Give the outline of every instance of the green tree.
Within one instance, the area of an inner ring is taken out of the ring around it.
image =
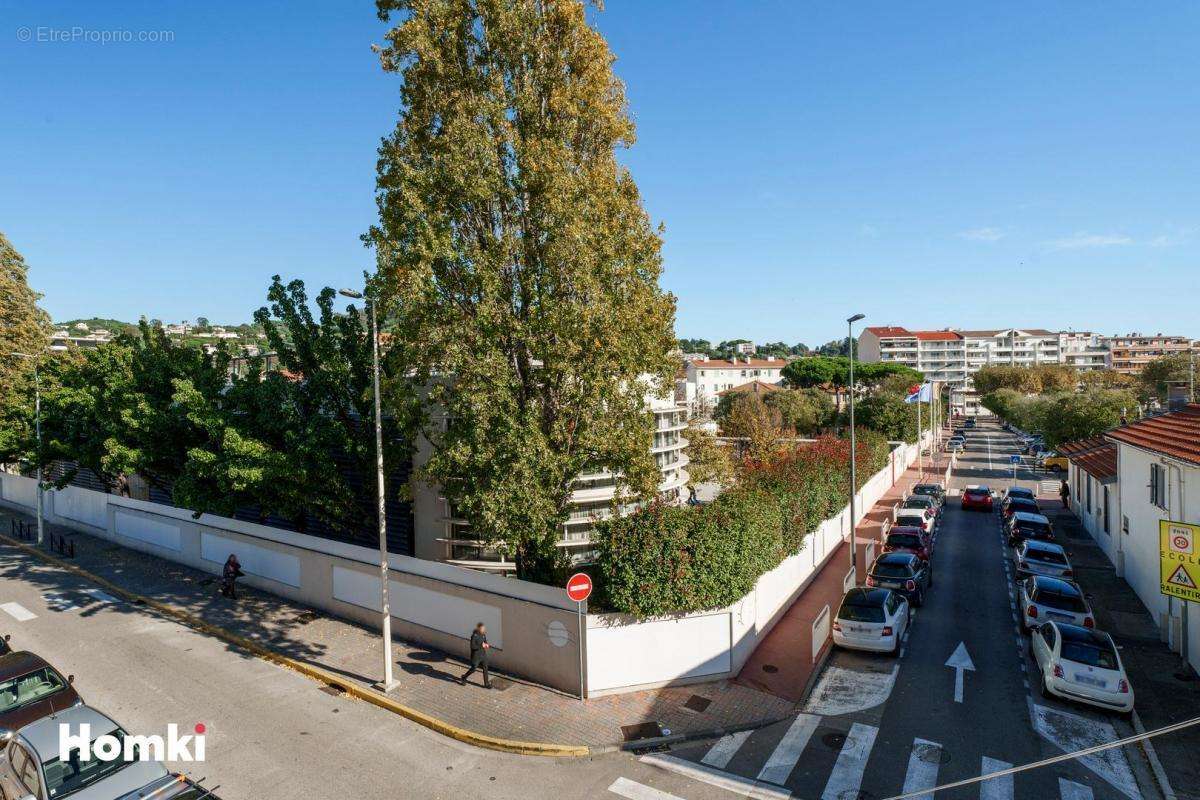
[[[735,478],[731,448],[722,444],[709,431],[696,427],[691,427],[687,431],[689,465],[688,470],[692,484],[707,483],[715,483],[725,486],[732,484]]]
[[[416,381],[432,381],[426,405],[450,418],[447,427],[425,426],[433,452],[423,471],[486,539],[514,554],[519,576],[552,581],[564,566],[556,542],[569,510],[573,481],[582,472],[610,468],[631,497],[652,498],[661,476],[649,452],[653,420],[644,407],[647,393],[667,392],[672,375],[674,299],[660,290],[661,244],[629,172],[616,159],[615,150],[635,140],[622,85],[612,74],[613,55],[577,0],[518,0],[467,4],[458,0],[377,0],[381,20],[397,20],[380,52],[383,69],[401,75],[401,120],[380,149],[377,186],[380,220],[367,237],[376,248],[383,295],[399,347],[407,349]]]
[[[767,457],[777,449],[779,440],[785,435],[779,410],[769,405],[757,394],[748,393],[729,395],[734,398],[722,423],[722,433],[727,436],[746,439],[744,454],[753,459],[760,460]]]
[[[28,268],[23,258],[4,235],[0,232],[0,461],[9,460],[23,449],[22,442],[28,437],[33,415],[33,361],[11,356],[15,351],[40,358],[49,341],[50,318],[36,303],[41,297],[29,287],[27,280]]]
[[[764,398],[764,403],[780,412],[782,425],[799,436],[806,437],[814,436],[830,427],[835,422],[836,414],[833,400],[827,392],[817,388],[805,388],[801,389],[785,389],[767,394]]]
[[[906,403],[902,397],[893,393],[875,392],[864,397],[856,402],[856,424],[879,433],[888,439],[915,442],[917,438],[917,404]]]
[[[1168,396],[1168,384],[1189,381],[1189,354],[1176,354],[1155,359],[1144,366],[1138,376],[1139,388],[1142,397],[1146,399],[1157,399],[1164,404]]]

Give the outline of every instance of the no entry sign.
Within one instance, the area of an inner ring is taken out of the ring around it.
[[[569,598],[577,603],[587,600],[593,589],[593,584],[590,576],[584,573],[577,573],[569,578],[566,585],[566,590]]]

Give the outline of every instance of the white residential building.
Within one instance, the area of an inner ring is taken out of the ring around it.
[[[1060,349],[1064,363],[1081,371],[1091,371],[1111,368],[1110,351],[1106,344],[1104,337],[1092,332],[1072,332],[1059,333]]]
[[[788,362],[784,359],[771,356],[764,358],[743,357],[732,359],[710,359],[691,361],[686,364],[688,389],[687,395],[691,401],[693,411],[715,408],[719,393],[755,381],[780,385],[783,381],[782,371]]]
[[[980,406],[971,378],[981,367],[993,365],[1033,366],[1039,364],[1062,363],[1063,357],[1058,333],[1042,329],[1015,329],[964,330],[952,329],[915,331],[896,326],[866,327],[858,339],[857,358],[868,363],[898,363],[923,372],[928,380],[946,384],[949,388],[952,412],[971,415],[989,413]]]
[[[414,554],[419,558],[447,562],[460,566],[504,574],[515,573],[515,563],[495,548],[485,545],[466,519],[455,513],[452,503],[443,496],[439,487],[417,480],[413,484]],[[635,504],[617,504],[617,477],[606,469],[580,475],[575,481],[570,514],[563,526],[558,546],[567,549],[574,564],[587,564],[594,558],[591,536],[597,521],[636,510]],[[660,499],[677,506],[686,500],[689,476],[686,470],[688,441],[681,435],[688,425],[687,409],[675,401],[673,394],[668,397],[647,397],[647,403],[655,418],[655,429],[650,449],[662,474],[658,489]],[[413,461],[418,468],[430,458],[431,444],[421,435]]]
[[[741,355],[752,356],[756,353],[756,345],[752,342],[740,342],[735,347],[737,354]]]

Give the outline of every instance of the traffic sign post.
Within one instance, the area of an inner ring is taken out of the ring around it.
[[[1010,457],[1010,462],[1013,467],[1013,476],[1014,482],[1017,478],[1017,471],[1018,467],[1021,462],[1021,456],[1018,454],[1011,454]]]
[[[569,598],[577,603],[578,638],[577,643],[579,657],[580,701],[585,701],[584,653],[583,648],[584,639],[583,632],[583,606],[593,591],[593,583],[591,577],[585,573],[576,573],[569,578],[565,587]]]
[[[1189,665],[1188,642],[1188,603],[1200,601],[1200,562],[1197,558],[1196,546],[1200,538],[1200,525],[1196,525],[1168,520],[1159,520],[1160,556],[1160,592],[1166,596],[1180,598],[1182,604],[1181,654],[1185,672]]]

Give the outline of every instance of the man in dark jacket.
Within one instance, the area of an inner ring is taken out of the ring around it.
[[[470,668],[460,679],[460,683],[465,685],[468,679],[477,669],[481,669],[483,678],[483,688],[491,689],[489,670],[489,654],[490,646],[487,640],[486,629],[483,623],[478,622],[470,638]]]
[[[236,599],[235,580],[244,575],[240,567],[240,562],[235,554],[231,554],[224,565],[222,576],[221,594],[226,597],[232,599]]]
[[[1070,490],[1067,481],[1062,480],[1059,492],[1064,508],[1069,509],[1070,507]]]

